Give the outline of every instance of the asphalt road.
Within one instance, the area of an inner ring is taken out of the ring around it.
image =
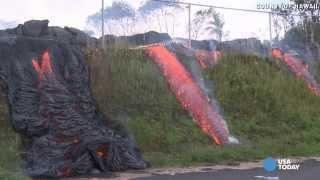
[[[62,180],[320,180],[320,157],[316,157],[312,159],[299,159],[300,169],[298,170],[277,171],[270,173],[266,172],[262,167],[262,161],[243,163],[233,166],[226,165],[200,166],[196,167],[176,168],[173,167],[169,168],[148,169],[139,171],[131,171],[108,173],[99,174],[94,176],[90,175],[86,176],[70,178],[66,178]]]
[[[271,173],[266,172],[263,168],[257,168],[244,170],[230,169],[213,170],[208,169],[207,172],[195,172],[178,174],[170,175],[157,175],[155,174],[148,177],[135,178],[135,180],[320,180],[320,162],[315,160],[309,160],[301,163],[301,169],[297,171],[296,170],[278,171]]]

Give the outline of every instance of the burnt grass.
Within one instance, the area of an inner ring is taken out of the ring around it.
[[[87,58],[91,74],[92,91],[97,101],[99,109],[111,119],[105,123],[121,130],[129,132],[141,148],[146,159],[150,161],[153,166],[181,166],[207,163],[234,164],[235,162],[262,159],[268,156],[280,157],[303,156],[320,156],[320,98],[313,95],[302,81],[297,79],[285,69],[284,65],[276,60],[259,58],[255,56],[239,55],[225,55],[215,67],[207,69],[202,72],[205,79],[209,82],[208,87],[215,87],[210,97],[215,97],[219,105],[233,135],[242,141],[241,145],[218,146],[196,126],[193,121],[177,102],[174,95],[169,89],[158,68],[143,50],[131,50],[125,47],[110,47],[103,52],[97,51],[88,51]],[[19,138],[14,134],[9,121],[7,107],[2,96],[0,107],[0,150],[0,177],[10,180],[23,178],[19,169]]]

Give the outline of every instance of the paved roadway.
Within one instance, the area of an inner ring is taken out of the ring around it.
[[[230,169],[212,170],[208,169],[207,172],[196,172],[186,173],[171,175],[152,175],[149,177],[136,178],[135,180],[320,180],[320,162],[315,160],[307,160],[301,164],[301,169],[298,171],[293,170],[287,171],[278,171],[274,173],[268,173],[262,168],[247,169],[245,170]]]
[[[262,162],[242,163],[237,166],[225,166],[221,165],[209,166],[189,167],[185,168],[169,168],[149,169],[141,171],[128,171],[122,172],[101,174],[94,176],[83,176],[81,177],[67,178],[63,180],[133,180],[199,180],[320,180],[320,158],[306,159],[299,159],[301,168],[297,171],[295,170],[281,171],[277,170],[276,172],[271,173],[267,173],[262,167]]]

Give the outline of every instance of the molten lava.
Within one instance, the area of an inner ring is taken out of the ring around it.
[[[195,50],[195,56],[200,66],[205,69],[218,63],[218,60],[222,55],[223,54],[219,51],[213,51],[199,50]]]
[[[212,137],[217,144],[228,144],[229,131],[226,123],[220,114],[218,113],[217,108],[209,103],[206,96],[199,86],[194,80],[191,75],[174,55],[167,50],[163,45],[155,45],[146,48],[149,54],[154,60],[157,65],[158,65],[170,87],[175,94],[182,107],[188,111],[195,120],[198,125],[204,132]]]
[[[91,93],[81,94],[79,91],[89,90],[88,86],[80,86],[72,83],[80,83],[83,85],[89,85],[87,79],[83,78],[85,68],[81,68],[82,63],[77,67],[71,67],[74,74],[66,73],[72,81],[67,81],[63,78],[65,74],[61,75],[58,70],[54,71],[54,67],[58,68],[62,66],[54,66],[56,62],[54,56],[45,51],[41,56],[39,60],[35,59],[31,61],[33,68],[37,73],[38,80],[39,80],[37,89],[31,90],[26,89],[28,93],[34,92],[35,101],[39,106],[35,109],[36,122],[27,121],[36,127],[29,126],[31,130],[38,131],[45,129],[37,134],[33,139],[32,149],[29,149],[29,154],[26,167],[28,175],[32,176],[67,177],[87,173],[92,169],[98,169],[102,172],[123,170],[132,168],[135,169],[144,169],[146,165],[136,146],[128,139],[124,136],[120,136],[114,131],[106,127],[99,123],[96,118],[99,117],[95,108],[91,105],[93,101],[89,95]],[[64,70],[68,70],[68,66],[64,65]],[[33,96],[26,95],[28,98]],[[71,86],[75,85],[75,89]]]
[[[294,57],[287,53],[283,53],[280,49],[276,48],[271,50],[273,51],[271,52],[273,57],[283,60],[288,67],[291,72],[295,74],[297,78],[302,79],[307,85],[311,92],[317,96],[320,96],[320,91],[319,86],[314,77],[309,70],[309,66],[302,60]]]
[[[52,67],[50,59],[49,52],[47,51],[45,51],[42,56],[42,60],[40,61],[38,61],[34,59],[33,58],[32,63],[34,68],[38,74],[39,76],[39,80],[41,80],[44,73],[52,73]]]

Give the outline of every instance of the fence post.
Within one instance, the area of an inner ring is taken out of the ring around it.
[[[101,26],[102,25],[101,29],[102,27],[101,31],[102,39],[102,49],[105,49],[105,43],[104,28],[104,0],[102,0],[101,16],[102,21],[101,24],[102,22]]]
[[[192,48],[191,39],[191,4],[189,4],[188,7],[188,24],[189,22],[188,26],[188,30],[189,36],[188,34],[189,42],[189,48]]]
[[[269,32],[270,46],[272,46],[272,12],[270,12],[269,15]]]

